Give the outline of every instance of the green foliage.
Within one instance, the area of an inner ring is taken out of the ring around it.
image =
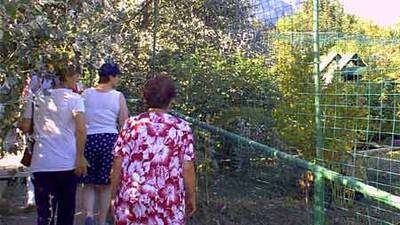
[[[397,88],[400,51],[398,37],[392,28],[383,28],[354,16],[347,15],[337,1],[321,1],[320,28],[321,32],[321,57],[335,51],[340,54],[357,53],[366,62],[367,66],[361,75],[362,79],[349,82],[343,81],[341,72],[336,70],[333,82],[328,85],[322,85],[320,103],[321,105],[325,160],[331,162],[349,159],[349,154],[358,148],[369,148],[368,144],[375,143],[382,145],[390,145],[387,139],[393,138],[397,132],[397,127],[393,121],[394,109],[398,104],[395,96],[398,94]],[[272,44],[273,58],[273,65],[270,72],[276,77],[278,90],[282,95],[282,101],[288,104],[278,104],[274,114],[278,124],[278,129],[281,138],[288,148],[292,148],[308,159],[314,159],[315,146],[314,97],[313,65],[312,36],[305,33],[287,35]],[[311,1],[308,1],[297,14],[283,18],[278,22],[277,31],[283,34],[293,32],[306,32],[312,30],[312,22]],[[333,33],[324,33],[328,31]]]
[[[136,39],[138,31],[134,29],[127,29],[126,24],[129,24],[129,20],[132,13],[137,11],[136,7],[126,7],[122,10],[118,7],[123,1],[115,1],[111,4],[106,1],[97,1],[92,4],[78,1],[36,1],[8,0],[1,2],[0,12],[1,18],[0,69],[1,73],[0,82],[2,89],[0,96],[0,101],[5,107],[4,114],[0,115],[5,119],[0,128],[0,137],[4,136],[11,125],[18,119],[21,106],[20,98],[25,78],[34,70],[38,70],[41,63],[62,64],[72,60],[84,66],[85,72],[84,80],[89,85],[93,84],[97,66],[106,58],[112,58],[124,65],[124,69],[131,69],[133,65],[129,61],[136,57],[132,52],[132,45],[124,49],[127,53],[122,52],[121,48]],[[0,146],[2,141],[1,137]]]
[[[157,63],[159,71],[171,74],[177,81],[179,93],[179,97],[176,101],[176,108],[188,114],[219,125],[231,130],[235,130],[236,126],[229,120],[240,117],[253,125],[263,125],[267,127],[271,127],[272,123],[271,113],[276,103],[276,90],[268,73],[268,69],[265,65],[265,56],[248,58],[241,53],[226,55],[211,48],[207,49],[199,49],[194,54],[180,55],[166,50],[161,52],[157,57],[163,63]],[[258,119],[252,117],[259,114],[262,118]],[[238,113],[243,109],[243,113]],[[259,113],[261,109],[264,113]]]
[[[171,74],[178,86],[179,94],[175,104],[176,108],[188,114],[236,132],[242,132],[238,123],[246,124],[247,135],[262,142],[276,146],[281,138],[289,149],[293,149],[311,160],[314,156],[315,133],[312,35],[312,0],[307,0],[296,14],[281,18],[274,29],[270,28],[268,34],[259,39],[251,37],[251,33],[262,28],[262,24],[248,20],[251,10],[251,1],[187,0],[159,0],[158,11],[153,9],[153,1],[46,1],[2,0],[0,9],[1,21],[0,36],[0,82],[2,89],[0,95],[4,121],[0,126],[0,138],[18,118],[21,106],[19,101],[25,77],[41,63],[58,63],[71,59],[84,67],[84,82],[88,87],[96,83],[96,69],[105,59],[110,58],[119,63],[124,74],[119,88],[128,98],[141,99],[141,86],[152,73],[151,63],[155,64],[154,72]],[[399,43],[386,43],[381,40],[393,40],[399,37],[396,29],[383,28],[345,13],[338,0],[322,0],[320,10],[321,28],[321,56],[330,52],[348,53],[356,52],[367,62],[368,69],[359,83],[348,84],[336,79],[323,89],[322,105],[338,105],[347,101],[355,105],[372,104],[397,105],[390,93],[398,93],[397,86],[390,84],[398,80],[397,70],[400,65]],[[370,110],[366,107],[353,108],[321,107],[324,119],[325,148],[340,152],[351,152],[355,141],[373,141],[386,138],[377,136],[367,130],[389,131],[393,124],[389,122],[377,123],[362,119],[328,119],[333,118],[377,118],[381,116],[380,112]],[[141,102],[135,101],[130,104],[134,113],[142,111]],[[156,30],[156,52],[153,52],[153,34]],[[385,118],[389,118],[394,112],[385,110]],[[356,98],[347,97],[355,93],[364,93]],[[153,27],[154,15],[157,19],[157,27]],[[260,51],[254,46],[268,46]],[[347,129],[332,129],[332,127],[344,127]],[[370,93],[383,93],[380,97]],[[365,131],[355,133],[356,128]],[[354,34],[364,36],[358,39]],[[337,96],[339,89],[343,96]],[[369,86],[370,81],[377,83]],[[339,142],[334,137],[341,137]]]
[[[141,99],[141,87],[150,75],[151,63],[156,62],[156,72],[166,72],[176,79],[181,94],[177,100],[177,108],[203,119],[208,116],[213,119],[218,117],[222,108],[236,107],[252,98],[268,102],[266,96],[274,96],[274,90],[266,76],[265,57],[248,58],[243,52],[249,48],[248,40],[242,40],[241,36],[251,25],[247,21],[250,6],[249,1],[211,1],[159,0],[158,11],[154,12],[153,1],[39,1],[7,0],[1,2],[1,53],[0,64],[1,77],[0,84],[7,83],[10,87],[7,93],[0,94],[0,101],[3,105],[7,103],[3,117],[7,119],[1,125],[1,132],[6,132],[19,116],[20,96],[25,78],[42,63],[51,63],[56,64],[71,60],[83,66],[84,72],[83,80],[88,87],[96,83],[96,69],[105,59],[110,58],[119,63],[124,74],[119,88],[129,98]],[[153,21],[155,15],[157,19],[156,53],[153,59]],[[271,100],[270,103],[257,103],[257,107],[273,108]],[[136,101],[130,104],[136,112],[144,109],[136,106],[141,103]],[[4,133],[0,133],[0,137],[4,137]]]
[[[349,15],[345,13],[342,4],[337,0],[321,0],[320,3],[319,13],[320,17],[320,32],[333,32],[348,33],[352,31],[353,25],[358,20],[353,16]],[[279,20],[277,26],[277,32],[304,32],[313,30],[313,0],[307,0],[301,5],[301,10],[293,15],[285,17]]]

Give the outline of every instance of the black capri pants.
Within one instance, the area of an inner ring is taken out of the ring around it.
[[[74,225],[74,219],[76,200],[77,178],[73,169],[68,171],[44,172],[33,172],[34,178],[35,199],[37,208],[37,225]]]

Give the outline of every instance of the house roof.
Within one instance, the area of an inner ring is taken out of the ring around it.
[[[353,53],[341,55],[335,52],[333,52],[324,57],[321,61],[320,66],[320,71],[325,73],[322,74],[322,79],[324,84],[327,85],[331,83],[334,77],[335,71],[340,71],[341,71],[342,75],[346,73],[358,74],[362,73],[363,70],[364,72],[364,68],[359,68],[361,67],[365,67],[366,65],[362,59],[361,59],[357,53]],[[338,64],[334,71],[325,71],[331,64],[331,63],[338,60]],[[351,68],[346,68],[346,66],[353,61],[354,63],[357,67]]]
[[[339,70],[343,70],[351,61],[355,61],[356,65],[359,66],[366,66],[366,65],[362,59],[361,59],[357,53],[349,53],[351,54],[347,54],[343,55],[339,62],[338,67]]]
[[[335,52],[331,52],[333,53],[330,53],[321,60],[320,65],[320,70],[321,72],[325,70],[334,60],[339,60],[343,57],[341,55]]]

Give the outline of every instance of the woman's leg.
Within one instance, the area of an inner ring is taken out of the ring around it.
[[[28,176],[26,179],[26,190],[25,207],[28,208],[34,206],[35,206],[34,191],[33,176]]]
[[[110,175],[112,164],[114,157],[112,153],[117,137],[117,134],[102,134],[101,143],[101,147],[98,152],[99,152],[99,166],[100,168],[99,177],[102,185],[98,185],[99,195],[99,225],[105,225],[108,212],[110,208],[111,196]]]
[[[83,205],[85,212],[86,219],[85,220],[85,224],[94,224],[94,216],[95,194],[96,196],[94,181],[98,180],[97,174],[99,169],[97,165],[98,163],[98,157],[96,153],[96,149],[98,141],[98,134],[87,135],[87,141],[85,147],[84,155],[89,165],[88,170],[86,176],[82,180],[84,184],[82,191],[82,197]]]
[[[108,215],[110,205],[111,197],[111,192],[110,185],[98,185],[99,195],[99,217],[98,215],[99,221],[99,225],[105,225],[106,223],[107,213]]]
[[[57,181],[58,186],[57,187],[57,199],[58,203],[57,216],[57,225],[73,225],[74,223],[75,212],[76,200],[77,178],[73,170],[67,171],[58,172]]]
[[[83,191],[83,204],[85,212],[86,217],[94,217],[94,213],[95,195],[95,186],[92,184],[84,184]]]
[[[34,184],[35,200],[37,208],[37,225],[54,225],[55,217],[55,211],[57,206],[56,195],[56,180],[54,180],[53,172],[38,172],[33,174],[35,180]]]

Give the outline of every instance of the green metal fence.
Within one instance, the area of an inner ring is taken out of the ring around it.
[[[263,154],[288,164],[292,164],[304,169],[311,171],[315,174],[319,174],[322,179],[332,182],[345,188],[349,188],[363,195],[368,199],[390,207],[396,210],[400,209],[400,197],[375,187],[359,181],[356,177],[346,176],[318,165],[286,153],[244,137],[227,131],[218,127],[213,126],[176,112],[176,115],[192,123],[195,128],[207,131],[219,136],[219,138],[227,138],[223,140],[232,141],[247,147],[247,151],[257,151]],[[314,201],[314,210],[321,207],[322,212],[314,218],[314,224],[324,224],[325,218],[324,201]],[[323,185],[321,193],[325,193]],[[314,187],[318,189],[318,186]],[[268,213],[274,213],[273,211]],[[385,223],[387,222],[381,220]]]
[[[207,133],[212,144],[208,143],[207,147],[227,142],[239,149],[258,152],[254,155],[246,156],[254,162],[249,168],[252,173],[244,175],[260,178],[257,174],[257,170],[263,170],[272,173],[271,168],[255,166],[255,161],[262,159],[271,160],[277,159],[281,162],[275,167],[282,171],[281,177],[293,172],[298,167],[303,168],[302,174],[312,171],[312,181],[306,184],[313,207],[307,206],[302,217],[295,213],[291,214],[288,206],[280,212],[276,209],[264,213],[280,215],[282,223],[291,224],[398,224],[400,220],[400,205],[398,193],[399,176],[397,150],[398,91],[396,74],[399,64],[393,63],[381,63],[378,59],[387,60],[380,48],[386,49],[392,58],[398,58],[398,36],[391,34],[382,34],[376,31],[358,30],[344,24],[349,21],[339,19],[327,8],[337,6],[337,1],[312,1],[293,1],[289,12],[282,12],[278,1],[253,1],[251,6],[259,10],[255,16],[256,20],[275,21],[273,28],[256,30],[266,46],[267,66],[275,67],[285,56],[287,60],[287,67],[291,67],[287,75],[282,68],[273,69],[272,76],[288,75],[289,79],[279,87],[281,92],[289,90],[288,97],[280,96],[280,101],[273,114],[283,120],[277,122],[277,130],[293,129],[279,136],[285,145],[277,147],[270,147],[248,138],[251,134],[236,129],[235,134],[188,117],[182,116]],[[299,181],[291,177],[281,184],[286,196],[297,195],[290,192],[289,184],[296,184],[300,190],[306,176],[298,176]],[[269,216],[260,218],[258,224],[277,224],[279,219],[268,220]],[[218,176],[208,176],[205,187]],[[249,104],[249,99],[242,99],[242,105],[258,105],[255,103]],[[266,185],[262,187],[266,193],[273,187]],[[273,181],[270,176],[265,176],[264,181]],[[298,218],[284,221],[283,217]],[[212,170],[210,165],[206,163],[206,169]],[[198,138],[201,146],[205,140]],[[264,196],[267,200],[275,197]],[[264,101],[260,98],[251,101]],[[370,29],[379,29],[371,25]],[[310,183],[315,186],[309,188]]]
[[[140,99],[140,87],[148,76],[165,72],[176,80],[179,92],[174,107],[182,117],[193,123],[196,138],[199,210],[188,224],[386,224],[399,224],[400,218],[399,208],[400,164],[399,98],[400,36],[398,29],[381,27],[346,13],[340,1],[332,0],[197,0],[111,1],[103,0],[90,4],[74,2],[42,1],[36,12],[28,15],[38,22],[20,21],[21,28],[39,23],[38,29],[41,33],[32,38],[39,38],[48,31],[51,35],[44,39],[45,46],[55,43],[64,44],[60,32],[41,30],[42,22],[55,29],[60,16],[51,14],[58,11],[69,27],[61,27],[68,37],[86,70],[87,85],[92,85],[96,65],[100,65],[101,58],[115,58],[129,76],[123,76],[120,89],[132,99]],[[132,114],[144,111],[142,101],[129,101]],[[14,10],[10,2],[10,19],[16,10],[22,15],[29,12],[23,6]],[[2,105],[19,107],[20,102],[6,102]],[[3,84],[2,91],[11,89]],[[13,50],[9,58],[16,57]],[[18,53],[24,56],[28,50]],[[27,43],[34,39],[26,37]],[[42,21],[41,12],[46,20]]]

